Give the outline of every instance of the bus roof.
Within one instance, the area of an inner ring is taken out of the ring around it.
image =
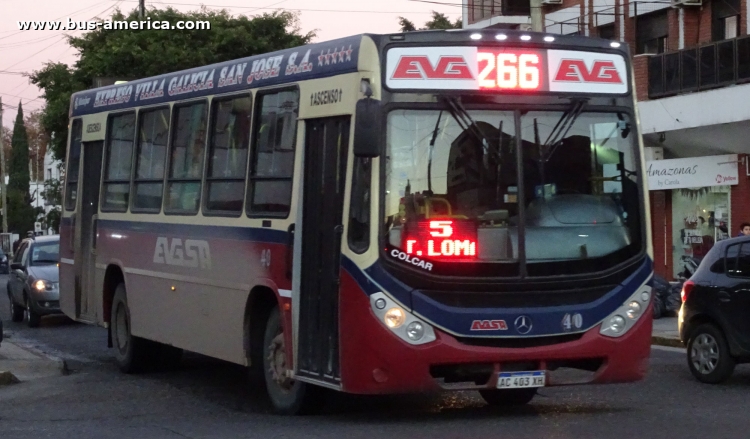
[[[604,39],[508,30],[485,29],[479,30],[466,29],[446,31],[439,30],[380,35],[364,34],[267,53],[132,81],[125,83],[77,92],[71,98],[71,117],[107,111],[130,108],[250,89],[338,75],[357,71],[360,46],[365,36],[371,37],[377,46],[392,41],[409,44],[431,44],[442,42],[449,44],[476,43],[470,40],[470,35],[480,33],[492,41],[497,33],[507,34],[508,42],[519,41],[520,36],[534,34],[537,40],[551,36],[553,44],[523,43],[526,47],[568,48],[616,51],[629,59],[628,47]]]
[[[94,113],[161,103],[204,96],[343,74],[357,71],[359,50],[363,34],[350,37],[302,46],[161,75],[75,93],[71,98],[71,117]]]

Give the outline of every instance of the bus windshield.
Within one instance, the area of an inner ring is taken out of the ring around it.
[[[512,111],[464,110],[463,114],[441,109],[422,110],[402,109],[391,111],[388,116],[385,218],[387,244],[406,254],[426,261],[464,263],[519,264],[519,239],[525,244],[525,261],[529,275],[585,273],[622,262],[641,250],[641,236],[636,134],[627,113],[582,111],[582,105],[567,111],[530,111],[518,114]],[[516,117],[520,117],[521,133],[516,132]],[[495,276],[504,271],[489,270]],[[521,165],[519,174],[519,135]],[[523,209],[518,203],[525,199]]]

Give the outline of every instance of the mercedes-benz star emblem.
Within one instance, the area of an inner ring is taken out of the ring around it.
[[[522,315],[515,319],[514,324],[516,331],[520,334],[524,335],[529,333],[532,327],[532,321],[528,316]]]

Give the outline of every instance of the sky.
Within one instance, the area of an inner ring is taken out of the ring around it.
[[[30,83],[21,73],[40,69],[47,62],[64,62],[71,65],[77,60],[77,52],[67,44],[64,34],[80,34],[80,32],[44,30],[18,31],[18,21],[66,21],[70,17],[75,21],[106,20],[117,7],[124,12],[138,7],[138,0],[0,0],[0,94],[4,106],[3,125],[10,127],[15,117],[19,100],[23,102],[24,113],[42,108],[44,104],[40,90]],[[316,29],[317,35],[314,41],[323,41],[361,33],[391,33],[399,30],[398,17],[403,16],[411,20],[419,27],[429,20],[433,10],[444,13],[454,20],[461,16],[460,0],[436,0],[439,4],[409,0],[378,0],[374,2],[355,0],[146,0],[146,7],[162,8],[168,6],[183,11],[196,10],[203,4],[212,9],[226,9],[234,15],[253,15],[282,8],[300,12],[300,25],[303,33]]]

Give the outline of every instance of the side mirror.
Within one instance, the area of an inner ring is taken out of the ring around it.
[[[356,105],[354,140],[354,155],[358,157],[377,157],[381,154],[382,124],[381,101],[370,98],[366,98],[358,101]]]
[[[10,267],[11,267],[12,270],[19,270],[23,271],[24,269],[23,264],[19,263],[11,263]]]

